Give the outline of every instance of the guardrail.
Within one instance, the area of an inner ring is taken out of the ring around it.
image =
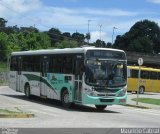
[[[143,53],[131,52],[126,52],[127,56],[128,63],[137,63],[138,58],[141,58],[139,57],[143,58],[144,64],[152,64],[153,66],[157,65],[155,66],[160,66],[160,54],[147,54]]]

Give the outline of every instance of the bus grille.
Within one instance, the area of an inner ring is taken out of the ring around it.
[[[100,102],[113,102],[115,100],[113,99],[100,99]]]
[[[97,96],[104,96],[113,97],[117,95],[115,93],[111,93],[105,94],[107,93],[100,93],[102,94],[97,94]]]

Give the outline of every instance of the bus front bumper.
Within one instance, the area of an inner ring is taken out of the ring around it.
[[[125,105],[127,100],[127,93],[125,96],[121,97],[98,97],[87,95],[85,95],[87,94],[83,95],[83,100],[82,98],[83,102],[81,103],[85,104],[89,104],[100,105],[113,105],[117,104],[121,105]]]

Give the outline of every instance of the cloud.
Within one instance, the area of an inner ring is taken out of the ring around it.
[[[94,42],[98,39],[100,39],[100,31],[92,31],[91,33],[91,37],[90,42]],[[101,32],[101,40],[105,41],[106,42],[111,42],[112,40],[112,39],[111,35],[109,35],[105,32]]]
[[[160,4],[160,0],[146,0],[149,2],[156,4]]]
[[[80,11],[77,12],[84,14],[98,15],[103,16],[113,16],[111,17],[116,16],[135,16],[139,14],[136,12],[132,12],[119,9],[113,9],[115,8],[111,9],[103,9],[105,10],[97,9],[92,9],[86,8],[82,10],[81,9],[81,13]]]
[[[41,1],[39,0],[1,0],[0,3],[0,4],[8,9],[14,11],[12,12],[22,13],[33,11],[40,8],[42,5]]]
[[[115,32],[115,36],[119,34],[122,34],[129,30],[129,29],[135,22],[140,20],[143,15],[153,14],[148,11],[141,11],[143,12],[137,11],[129,11],[120,9],[112,8],[101,9],[89,8],[69,8],[63,7],[49,6],[45,5],[39,0],[0,0],[0,16],[7,20],[8,21],[7,25],[13,26],[14,25],[18,25],[19,27],[24,26],[35,26],[42,31],[44,30],[48,30],[53,27],[59,28],[62,32],[63,32],[67,31],[72,33],[77,31],[84,34],[88,32],[88,20],[93,20],[90,22],[91,42],[92,42],[98,39],[100,35],[99,30],[99,25],[102,24],[102,31],[101,35],[103,40],[107,42],[111,42],[112,40],[112,29],[114,26],[118,28]],[[79,0],[69,0],[67,1],[74,2],[72,1],[76,2]],[[63,0],[66,1],[68,0]]]

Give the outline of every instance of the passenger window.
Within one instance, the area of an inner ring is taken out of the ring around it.
[[[141,78],[145,79],[149,79],[149,72],[147,71],[141,71]]]
[[[150,79],[156,80],[157,78],[157,72],[150,72]]]
[[[138,78],[138,70],[132,70],[131,75],[132,78]]]
[[[160,72],[158,72],[158,80],[160,80]]]

